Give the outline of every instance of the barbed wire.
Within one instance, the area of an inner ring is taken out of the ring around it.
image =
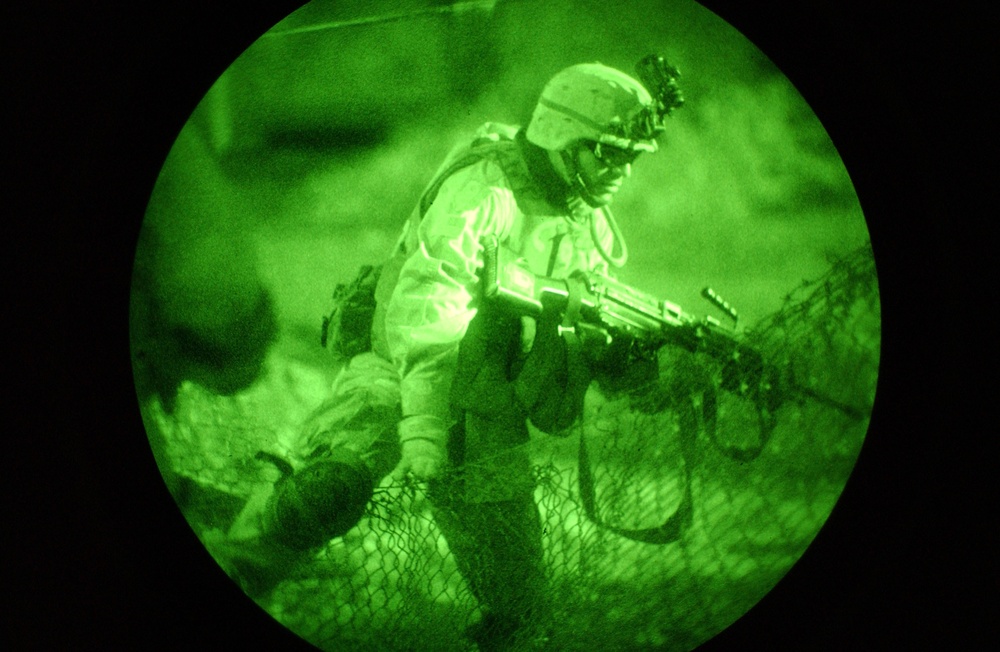
[[[530,460],[542,530],[545,587],[537,596],[548,616],[543,643],[557,650],[692,649],[748,610],[787,572],[825,522],[847,479],[863,441],[877,377],[880,333],[878,283],[868,247],[834,261],[826,275],[792,290],[779,310],[747,332],[750,342],[805,383],[861,410],[855,417],[807,397],[786,403],[777,412],[773,434],[757,458],[749,462],[731,457],[701,430],[687,433],[676,402],[665,400],[652,415],[634,411],[627,396],[599,401],[564,438],[536,434],[520,449]],[[443,507],[433,503],[422,485],[384,482],[377,487],[361,521],[345,535],[330,541],[260,602],[268,613],[320,649],[463,651],[476,648],[460,634],[483,614],[436,521]],[[218,400],[190,389],[187,407],[181,406],[173,422],[156,415],[172,473],[186,477],[213,495],[244,497],[268,477],[249,460],[264,442],[291,442],[275,424],[305,418],[306,405],[292,405],[275,413],[268,402]],[[605,523],[624,528],[652,527],[673,511],[686,490],[692,495],[692,517],[676,541],[661,546],[630,540],[592,522],[582,501],[578,454],[581,437],[586,439],[598,515]],[[759,432],[754,410],[743,399],[718,393],[718,438],[734,446],[752,446]],[[661,375],[668,377],[686,368],[708,368],[707,362],[685,352],[670,351],[661,358]],[[196,529],[209,527],[190,505],[187,512]],[[490,474],[490,458],[464,469]],[[695,443],[685,450],[685,436]]]

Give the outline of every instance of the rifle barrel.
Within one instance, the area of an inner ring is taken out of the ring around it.
[[[860,420],[870,415],[870,410],[864,411],[846,403],[842,402],[820,393],[813,389],[802,385],[795,384],[793,388],[796,393],[806,396],[819,403],[839,411],[849,417],[856,420]]]

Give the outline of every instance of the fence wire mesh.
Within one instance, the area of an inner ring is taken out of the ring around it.
[[[878,289],[870,248],[832,262],[828,273],[789,292],[782,308],[748,331],[748,341],[805,390],[776,410],[774,428],[760,455],[748,460],[725,452],[754,449],[762,434],[754,404],[720,391],[715,436],[692,430],[675,402],[650,415],[636,410],[628,397],[610,400],[591,393],[583,420],[565,438],[534,433],[525,448],[531,462],[542,532],[544,589],[537,594],[546,618],[538,636],[523,643],[524,649],[582,650],[693,649],[742,615],[780,579],[804,551],[827,518],[847,480],[864,439],[878,372],[880,328]],[[321,650],[476,650],[462,632],[481,618],[482,612],[437,524],[435,509],[423,488],[382,481],[356,527],[304,560],[259,604],[273,617]],[[190,523],[206,544],[227,528],[255,489],[275,480],[275,469],[254,458],[260,449],[294,457],[299,428],[328,390],[327,375],[276,353],[262,382],[235,398],[214,397],[191,385],[183,386],[175,412],[168,416],[154,404],[144,407],[150,439],[162,469]],[[582,501],[578,452],[581,438],[586,441],[598,517],[607,525],[622,528],[654,528],[675,512],[688,490],[692,501],[691,517],[675,542],[660,545],[633,541],[593,522]],[[687,352],[664,351],[660,361],[663,379],[699,374],[718,382],[715,364]]]

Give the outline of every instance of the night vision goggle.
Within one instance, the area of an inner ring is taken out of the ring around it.
[[[596,158],[607,167],[612,168],[618,168],[633,163],[642,150],[631,150],[595,141],[591,141],[586,144]]]
[[[627,121],[609,126],[608,131],[613,135],[626,140],[635,141],[654,141],[665,129],[664,119],[676,109],[684,105],[684,99],[678,81],[680,74],[677,68],[670,65],[659,55],[651,54],[640,60],[636,66],[637,77],[652,98],[652,105],[641,110]]]
[[[684,104],[683,94],[678,84],[680,73],[677,68],[667,63],[663,57],[655,54],[650,54],[639,61],[635,68],[638,78],[653,98],[654,104],[648,115],[649,122],[646,126],[650,132],[657,134],[664,130],[664,119]]]

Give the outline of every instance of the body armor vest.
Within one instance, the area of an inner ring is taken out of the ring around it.
[[[375,295],[377,304],[373,328],[372,346],[376,353],[388,357],[383,330],[384,312],[394,289],[402,266],[419,246],[418,226],[433,204],[446,181],[458,172],[471,166],[487,162],[497,165],[502,171],[517,205],[515,220],[499,234],[501,246],[507,250],[508,259],[521,259],[532,272],[540,275],[562,277],[577,269],[588,270],[607,267],[607,253],[620,236],[611,224],[610,211],[606,208],[594,210],[579,202],[574,202],[572,210],[564,198],[560,200],[553,196],[560,193],[547,191],[532,174],[517,136],[517,127],[490,123],[483,127],[473,141],[452,151],[423,193],[419,202],[407,221],[390,257],[383,267]]]

